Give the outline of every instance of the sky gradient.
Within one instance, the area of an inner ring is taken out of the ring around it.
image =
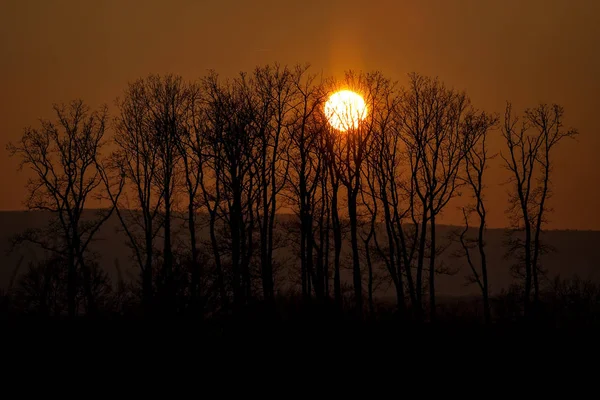
[[[541,102],[555,102],[565,106],[565,124],[581,131],[577,141],[561,143],[555,154],[550,228],[600,229],[600,160],[600,95],[600,2],[595,0],[487,0],[372,1],[340,0],[269,1],[220,0],[70,1],[0,0],[0,152],[0,210],[23,209],[26,173],[16,173],[18,160],[8,158],[6,143],[17,140],[25,126],[36,125],[38,118],[53,117],[51,105],[81,97],[94,108],[105,102],[111,107],[129,82],[152,73],[175,73],[194,80],[213,68],[226,77],[265,63],[292,64],[310,62],[313,71],[335,76],[347,69],[378,70],[402,84],[411,71],[439,77],[449,86],[466,90],[476,107],[501,114],[508,99],[518,111]],[[493,160],[487,179],[490,228],[506,226],[506,187],[500,184],[507,179],[498,159]],[[446,210],[445,221],[459,224],[459,214],[453,209]],[[490,141],[493,152],[501,149],[497,131]]]

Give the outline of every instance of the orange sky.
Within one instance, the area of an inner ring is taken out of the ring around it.
[[[506,100],[511,100],[517,109],[535,105],[537,101],[557,102],[565,106],[568,125],[576,126],[582,132],[577,142],[565,143],[556,152],[551,228],[600,229],[600,187],[600,163],[596,158],[600,148],[600,52],[600,2],[596,0],[453,0],[396,0],[306,0],[302,1],[186,0],[108,0],[92,2],[73,0],[1,0],[0,5],[0,143],[0,210],[20,209],[25,195],[25,174],[16,172],[17,160],[9,159],[5,147],[9,140],[16,140],[25,126],[36,123],[38,117],[51,117],[51,104],[81,97],[94,107],[104,102],[111,105],[129,81],[153,73],[178,73],[189,79],[197,78],[212,68],[227,76],[262,64],[277,61],[284,64],[310,62],[315,70],[334,76],[346,69],[380,70],[389,77],[403,82],[408,72],[436,75],[449,85],[466,90],[476,105],[488,111],[502,112]],[[505,187],[499,185],[504,176],[496,161],[488,175],[489,223],[491,227],[505,226]],[[447,222],[456,222],[453,210],[447,210]]]

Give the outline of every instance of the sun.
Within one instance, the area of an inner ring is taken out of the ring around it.
[[[337,130],[342,131],[346,131],[350,129],[356,129],[361,121],[365,119],[367,115],[367,108],[364,99],[358,94],[349,90],[343,90],[332,94],[324,106],[324,113],[330,125]]]

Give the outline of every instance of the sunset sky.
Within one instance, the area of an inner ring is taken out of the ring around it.
[[[600,159],[600,0],[422,0],[361,0],[246,1],[242,0],[127,0],[82,1],[50,0],[0,0],[0,151],[0,210],[21,209],[25,194],[26,173],[17,173],[17,159],[9,159],[5,144],[18,139],[24,127],[36,124],[38,118],[53,117],[51,104],[81,98],[94,107],[106,102],[111,108],[129,81],[154,73],[176,73],[193,80],[213,68],[226,77],[264,63],[279,62],[283,64],[311,63],[313,71],[335,76],[347,69],[380,71],[403,84],[409,71],[440,77],[447,85],[466,90],[477,107],[501,114],[508,99],[518,111],[542,101],[563,104],[566,112],[566,124],[580,129],[578,141],[562,143],[555,154],[554,191],[549,228],[600,229]],[[506,178],[497,158],[488,173],[489,227],[505,226],[506,186],[500,185]],[[448,208],[445,221],[459,223],[458,213]],[[500,140],[494,138],[492,151],[500,151]]]

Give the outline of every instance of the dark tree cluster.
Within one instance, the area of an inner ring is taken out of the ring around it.
[[[435,231],[440,216],[459,195],[470,200],[462,209],[466,228],[457,234],[461,260],[472,272],[471,281],[481,289],[484,321],[492,322],[485,244],[486,223],[485,176],[490,155],[488,136],[494,134],[506,142],[500,154],[511,177],[509,192],[511,222],[510,251],[521,256],[514,270],[518,274],[524,315],[528,315],[540,299],[541,239],[551,188],[551,152],[562,140],[577,134],[563,127],[563,109],[557,105],[538,105],[517,118],[508,103],[504,118],[477,109],[465,93],[448,87],[438,79],[412,73],[403,86],[379,73],[347,72],[342,79],[326,79],[304,66],[286,67],[275,63],[226,80],[213,72],[193,82],[174,75],[152,75],[129,84],[117,101],[110,118],[106,106],[94,112],[81,101],[55,107],[56,121],[42,121],[38,128],[26,128],[20,140],[7,148],[30,171],[28,209],[50,211],[55,218],[49,227],[20,234],[15,243],[34,242],[52,254],[47,263],[32,266],[20,281],[20,297],[27,309],[44,314],[93,315],[109,308],[114,312],[132,311],[146,315],[184,314],[202,318],[220,315],[238,315],[259,310],[269,315],[276,314],[285,298],[335,313],[347,312],[359,319],[376,316],[375,294],[379,287],[392,285],[395,295],[394,313],[401,319],[420,321],[437,319],[436,276],[448,272],[438,260],[445,248]],[[89,247],[102,223],[116,217],[138,275],[134,281],[113,286],[99,268]],[[362,95],[367,107],[366,118],[342,131],[331,127],[323,106],[332,93],[346,88]],[[92,197],[107,205],[95,218],[81,218]]]

